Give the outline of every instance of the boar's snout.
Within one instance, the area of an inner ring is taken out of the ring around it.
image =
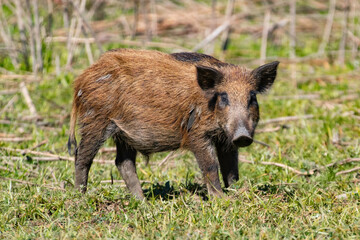
[[[238,128],[235,133],[232,141],[233,141],[234,144],[239,147],[245,147],[250,145],[253,141],[253,139],[251,135],[247,129],[243,126],[242,126]]]

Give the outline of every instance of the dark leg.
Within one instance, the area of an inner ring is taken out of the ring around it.
[[[196,158],[200,168],[203,174],[204,179],[207,186],[208,191],[209,195],[217,196],[221,196],[223,193],[219,179],[218,166],[215,155],[214,148],[210,143],[206,147],[202,147],[196,144],[194,144],[191,149],[194,154]]]
[[[239,180],[238,165],[238,151],[235,147],[227,149],[223,145],[219,144],[216,144],[217,153],[218,159],[220,165],[220,169],[222,174],[224,183],[226,188],[230,186],[233,183]]]
[[[136,161],[136,150],[133,149],[117,137],[115,135],[114,139],[117,149],[117,154],[116,158],[115,163],[127,187],[132,194],[139,199],[142,200],[145,198],[136,172],[135,159]]]
[[[115,130],[115,125],[111,124],[106,127],[106,128],[102,130],[91,125],[84,126],[81,130],[81,140],[79,146],[76,150],[75,157],[75,185],[81,192],[85,193],[87,189],[88,174],[94,158],[100,148],[109,136],[113,134]]]
[[[83,136],[81,140],[78,148],[75,155],[75,185],[81,192],[85,193],[87,189],[88,174],[94,158],[99,149],[104,142],[100,137],[90,135],[85,137]]]

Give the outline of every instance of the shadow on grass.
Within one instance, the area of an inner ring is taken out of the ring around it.
[[[204,200],[208,200],[207,191],[206,187],[203,185],[197,183],[187,182],[186,184],[182,184],[179,189],[175,189],[174,186],[170,185],[170,184],[169,180],[164,184],[160,184],[158,183],[154,184],[147,189],[144,189],[144,194],[147,200],[152,199],[156,199],[160,198],[164,200],[170,200],[179,197],[181,193],[186,192],[183,190],[187,189],[186,190],[192,194],[196,194]]]

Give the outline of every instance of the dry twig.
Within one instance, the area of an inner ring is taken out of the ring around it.
[[[327,16],[327,20],[323,35],[322,41],[318,50],[318,54],[321,55],[323,55],[325,51],[325,49],[328,44],[330,38],[331,32],[332,27],[335,13],[336,1],[337,0],[330,0],[329,11]]]
[[[274,128],[257,129],[256,130],[255,132],[257,133],[261,133],[274,132],[278,131],[282,128],[279,126],[278,126]]]
[[[336,173],[336,177],[337,176],[345,174],[354,172],[359,171],[360,171],[360,167],[356,167],[348,170],[341,171]]]
[[[305,119],[310,119],[315,117],[311,114],[307,115],[299,116],[290,116],[282,117],[271,119],[260,121],[259,125],[260,124],[267,124],[280,122],[293,121]]]
[[[12,138],[7,137],[3,138],[5,137],[0,137],[0,142],[20,142],[33,140],[33,138],[31,137],[10,137]]]
[[[21,82],[20,85],[20,90],[24,98],[26,103],[29,108],[31,115],[31,116],[35,117],[37,116],[37,112],[34,104],[33,103],[27,88],[24,82]]]
[[[0,149],[8,151],[17,152],[18,152],[22,154],[32,154],[42,156],[52,157],[58,159],[56,160],[69,161],[75,162],[73,157],[67,157],[59,155],[43,152],[36,151],[25,149],[14,149],[6,147],[1,147]],[[114,164],[114,161],[110,160],[94,159],[93,163],[94,162],[102,164]]]
[[[262,38],[261,42],[260,59],[260,63],[261,65],[265,63],[267,46],[268,36],[270,24],[271,10],[270,8],[267,8],[265,12],[264,20],[263,25]]]
[[[182,151],[176,154],[175,155],[175,151],[171,152],[158,164],[159,167],[163,165],[164,163],[170,159],[172,159],[179,156],[183,154],[183,153]]]
[[[327,169],[331,167],[338,166],[353,162],[360,162],[360,158],[349,158],[341,161],[337,161],[333,163],[328,164],[328,165],[316,168],[306,171],[300,171],[296,169],[281,163],[271,162],[255,162],[247,160],[244,156],[239,156],[239,162],[251,164],[271,165],[286,169],[300,176],[311,176],[313,175],[321,170],[323,170]],[[343,171],[336,173],[336,176],[353,172],[360,170],[360,166],[355,168]]]

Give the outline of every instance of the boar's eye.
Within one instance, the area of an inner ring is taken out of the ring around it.
[[[256,91],[250,91],[248,104],[248,108],[252,106],[256,106],[258,105],[256,95]]]
[[[228,94],[225,92],[223,92],[219,94],[220,98],[219,105],[220,108],[224,108],[229,105],[230,105],[228,97]]]
[[[228,98],[228,94],[226,92],[222,92],[220,93],[216,92],[213,96],[208,103],[208,108],[212,111],[216,110],[215,109],[216,104],[218,103],[219,108],[222,109],[229,105],[230,105],[229,99]]]

